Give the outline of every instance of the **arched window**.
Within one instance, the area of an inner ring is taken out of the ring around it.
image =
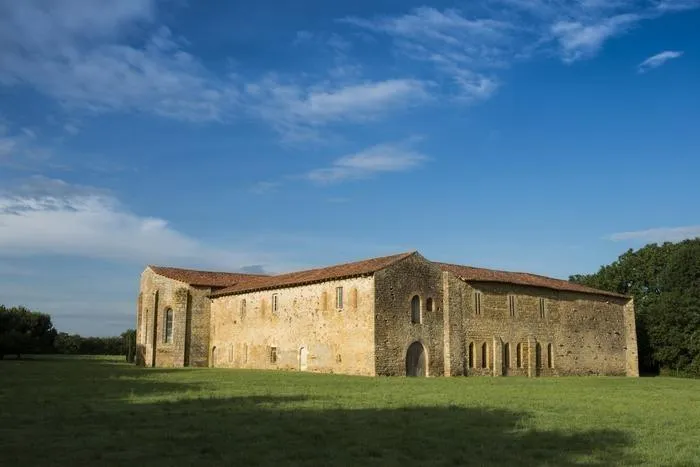
[[[468,363],[469,368],[474,368],[475,361],[475,346],[473,342],[469,344]]]
[[[510,345],[509,343],[505,343],[503,350],[503,364],[504,368],[508,369],[511,368],[510,349]]]
[[[245,319],[247,311],[247,303],[246,299],[242,299],[240,305],[240,310],[241,320]]]
[[[481,368],[487,368],[488,366],[488,348],[487,343],[483,343],[481,347]]]
[[[431,312],[433,311],[433,300],[432,298],[428,298],[426,301],[426,311]]]
[[[411,301],[411,320],[413,324],[421,323],[421,305],[419,296],[415,295]]]
[[[553,350],[551,342],[547,347],[547,365],[549,369],[553,368]]]
[[[172,343],[173,337],[173,309],[167,308],[165,315],[165,319],[164,334],[163,339],[164,343]]]
[[[536,343],[536,368],[542,368],[542,348],[540,342]]]
[[[516,347],[516,364],[518,368],[523,368],[523,361],[522,344],[518,343]]]

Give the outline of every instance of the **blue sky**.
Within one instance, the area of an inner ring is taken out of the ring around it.
[[[139,274],[148,263],[209,269],[281,272],[417,249],[429,259],[559,276],[596,271],[630,247],[700,236],[700,127],[700,0],[484,0],[465,2],[329,1],[275,2],[109,0],[0,0],[0,303],[23,304],[52,314],[59,330],[97,335],[115,334],[134,325]]]

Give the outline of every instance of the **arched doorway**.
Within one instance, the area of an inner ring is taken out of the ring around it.
[[[427,357],[425,349],[420,342],[416,341],[409,346],[406,357],[406,376],[427,376]]]
[[[300,371],[306,371],[308,367],[308,349],[305,347],[301,347],[299,351],[299,367]]]

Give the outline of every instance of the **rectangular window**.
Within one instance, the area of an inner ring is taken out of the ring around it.
[[[277,313],[278,311],[278,294],[273,294],[272,297],[272,311],[273,313]]]
[[[545,317],[545,300],[544,298],[540,298],[539,301],[539,308],[540,318],[544,319]]]
[[[474,313],[477,315],[481,315],[481,293],[479,292],[475,292],[474,297]]]
[[[272,363],[276,363],[277,361],[277,347],[270,347],[270,362]]]
[[[343,287],[337,287],[336,290],[336,308],[338,309],[342,309],[343,307]]]
[[[516,311],[516,305],[515,296],[509,294],[508,299],[510,316],[514,318]]]

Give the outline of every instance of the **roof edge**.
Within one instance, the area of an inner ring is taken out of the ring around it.
[[[398,256],[395,260],[390,263],[370,272],[358,273],[323,279],[312,280],[275,286],[271,285],[256,287],[252,287],[248,289],[231,291],[225,290],[234,286],[229,286],[222,290],[217,291],[207,295],[212,299],[226,296],[237,295],[268,290],[280,289],[284,289],[314,284],[331,281],[342,280],[359,277],[369,277],[398,263],[406,259],[420,253],[416,250],[386,256]],[[361,260],[342,263],[327,267],[338,267],[368,260]],[[300,271],[296,271],[291,273],[319,270],[326,268],[324,267]],[[276,276],[273,275],[269,276],[263,276],[273,278]]]

